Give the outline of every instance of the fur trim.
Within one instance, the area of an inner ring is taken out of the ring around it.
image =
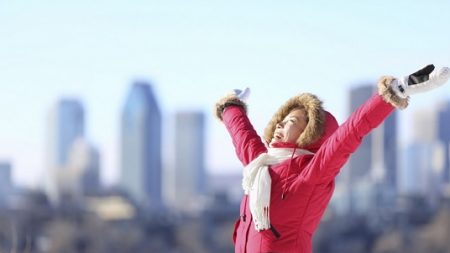
[[[409,98],[402,98],[396,95],[391,86],[392,81],[396,78],[393,77],[387,76],[381,78],[378,82],[378,93],[383,99],[385,101],[400,109],[404,109],[408,106],[409,102]]]
[[[296,143],[300,147],[305,147],[313,143],[319,139],[322,135],[324,131],[325,118],[325,114],[324,110],[322,106],[322,101],[316,96],[312,94],[308,93],[303,93],[291,98],[282,106],[279,109],[274,115],[268,124],[265,130],[264,138],[267,143],[270,143],[273,137],[276,125],[284,119],[286,115],[288,115],[291,110],[295,108],[304,108],[307,114],[308,122],[306,127],[303,132],[299,137]]]
[[[224,110],[227,106],[234,105],[241,106],[247,113],[247,107],[246,103],[242,101],[233,94],[230,94],[223,97],[215,104],[214,113],[217,118],[222,121],[222,114]]]

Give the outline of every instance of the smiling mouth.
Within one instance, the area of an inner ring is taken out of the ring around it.
[[[274,136],[275,139],[279,140],[283,138],[283,135],[279,133],[275,133]]]

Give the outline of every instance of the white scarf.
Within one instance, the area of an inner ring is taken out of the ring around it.
[[[280,163],[292,157],[294,149],[292,148],[269,148],[267,153],[263,153],[260,155],[247,165],[243,171],[243,180],[242,184],[245,194],[250,196],[250,210],[252,214],[254,224],[257,231],[268,229],[270,228],[270,215],[269,210],[271,187],[271,178],[269,173],[268,166]],[[306,150],[300,149],[295,149],[294,157],[303,154],[314,154]]]

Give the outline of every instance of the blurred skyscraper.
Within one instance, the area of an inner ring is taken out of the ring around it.
[[[397,131],[398,111],[394,110],[384,121],[378,128],[373,131],[372,156],[372,177],[375,182],[376,188],[376,201],[375,206],[382,209],[387,208],[394,208],[396,199],[398,192],[398,165],[399,161],[398,148],[399,150],[398,142],[399,136]]]
[[[350,211],[352,212],[360,213],[366,211],[373,200],[372,181],[371,183],[370,175],[372,160],[372,149],[373,135],[369,134],[364,139],[354,154],[352,154],[348,162],[348,177],[349,183],[348,183]],[[354,88],[350,90],[349,99],[349,115],[352,113],[372,95],[374,91],[374,87],[371,84]]]
[[[84,137],[84,126],[85,124],[84,109],[80,101],[76,99],[60,99],[50,113],[49,128],[49,162],[52,167],[60,167],[65,165],[69,158],[69,154],[75,139]]]
[[[149,84],[145,82],[136,82],[132,87],[126,99],[122,114],[121,129],[121,175],[120,179],[121,185],[138,203],[157,209],[162,206],[162,188],[161,139],[161,114],[154,94]]]
[[[384,206],[392,206],[395,200],[397,189],[397,125],[397,115],[395,110],[381,125],[364,138],[361,144],[356,151],[350,158],[348,165],[349,174],[348,178],[349,182],[349,186],[350,212],[365,213],[370,210],[375,206],[379,207]],[[369,84],[355,88],[350,91],[349,101],[350,113],[354,111],[376,92],[376,85]]]
[[[49,199],[54,203],[58,203],[60,199],[60,195],[61,177],[66,177],[62,174],[65,174],[64,170],[68,163],[71,150],[76,140],[84,138],[84,126],[85,124],[84,109],[80,101],[76,99],[65,98],[58,101],[56,105],[52,108],[49,116],[48,139],[47,153],[48,157],[48,168],[50,172],[47,178],[46,189]]]
[[[400,188],[399,190],[402,195],[411,196],[428,196],[430,189],[432,186],[432,160],[433,144],[430,142],[427,143],[414,141],[413,143],[409,144],[406,149],[404,166],[401,167],[400,178]]]
[[[12,165],[8,162],[4,161],[0,161],[0,206],[8,204],[7,203],[7,199],[9,194],[12,190],[11,166]]]
[[[205,194],[206,182],[206,174],[204,162],[205,144],[205,118],[203,113],[194,111],[190,112],[177,112],[175,120],[175,164],[174,169],[167,173],[168,179],[168,190],[170,204],[180,210],[189,211],[193,211],[198,210],[201,198]]]
[[[437,116],[436,111],[429,108],[415,111],[412,116],[412,121],[409,125],[414,126],[409,129],[412,131],[412,141],[406,148],[404,163],[400,170],[399,190],[402,195],[417,195],[424,196],[428,195],[432,182],[432,176],[431,176],[433,164],[433,152],[437,144],[436,140],[438,127]]]
[[[439,111],[438,117],[439,125],[438,137],[440,141],[444,148],[444,164],[442,174],[442,182],[446,185],[450,185],[450,102],[447,102]]]

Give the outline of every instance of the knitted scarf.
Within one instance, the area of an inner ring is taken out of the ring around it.
[[[260,155],[247,165],[243,171],[243,180],[242,184],[245,194],[249,195],[250,203],[250,209],[255,227],[257,231],[268,229],[270,228],[270,214],[269,210],[271,187],[271,178],[269,172],[269,165],[278,164],[292,157],[294,152],[294,157],[303,154],[314,154],[306,150],[290,148],[269,148],[267,153],[263,153]]]

